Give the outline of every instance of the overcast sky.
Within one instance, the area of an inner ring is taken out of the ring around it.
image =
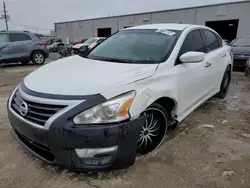
[[[50,28],[52,31],[54,27],[53,23],[63,21],[75,20],[91,18],[95,17],[99,17],[133,13],[140,12],[154,11],[159,10],[179,8],[197,6],[209,4],[222,3],[227,2],[238,1],[240,0],[5,0],[8,12],[10,16],[9,29],[13,30],[20,29],[24,30],[37,31],[31,28],[38,28],[40,33],[48,33]],[[5,25],[3,20],[0,20],[0,30],[5,29]],[[3,8],[2,4],[0,6],[1,10]]]

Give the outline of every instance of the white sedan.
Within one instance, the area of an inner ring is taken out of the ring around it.
[[[85,42],[81,44],[77,44],[72,47],[73,51],[74,54],[78,54],[81,49],[81,48],[86,47],[90,47],[90,48],[94,47],[97,43],[103,42],[102,41],[106,39],[103,37],[94,37],[96,38],[91,38],[86,41]]]
[[[24,79],[10,96],[8,104],[9,119],[13,128],[13,135],[21,144],[38,157],[49,163],[79,170],[98,170],[124,168],[133,164],[137,153],[144,154],[155,151],[162,143],[171,126],[181,121],[200,105],[213,96],[224,98],[228,91],[230,83],[233,58],[230,47],[225,44],[220,36],[213,30],[207,27],[195,25],[175,24],[153,24],[133,27],[121,30],[104,41],[88,53],[69,57],[46,65],[34,71]]]

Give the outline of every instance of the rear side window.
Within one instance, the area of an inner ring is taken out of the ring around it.
[[[211,51],[216,49],[220,47],[221,47],[222,43],[223,42],[219,42],[218,39],[219,37],[214,33],[208,30],[205,30],[204,32],[206,37],[207,43],[208,52],[209,51]]]
[[[13,42],[20,41],[24,41],[31,40],[31,37],[26,34],[16,33],[12,33],[8,34],[10,35],[10,41]]]
[[[0,34],[0,44],[3,43],[9,42],[9,39],[8,34]]]
[[[191,51],[202,52],[206,52],[205,46],[204,46],[201,35],[199,30],[193,30],[195,31],[191,31],[187,36],[180,51],[180,56],[185,53]]]

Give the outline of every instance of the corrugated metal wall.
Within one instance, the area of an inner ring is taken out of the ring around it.
[[[63,23],[59,23],[55,24],[56,31],[57,37],[61,37],[65,42],[66,37],[70,37],[70,41],[76,41],[80,40],[84,38],[97,37],[97,28],[111,28],[112,34],[122,28],[137,25],[153,23],[182,23],[204,25],[206,21],[228,20],[233,19],[239,19],[239,24],[238,29],[237,36],[246,35],[250,35],[250,2],[244,2],[242,3],[236,3],[214,6],[203,7],[169,11],[143,14],[125,16],[105,18],[101,19],[96,19],[83,21],[79,21]]]

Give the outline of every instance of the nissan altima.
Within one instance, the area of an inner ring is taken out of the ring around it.
[[[147,154],[155,151],[160,147],[171,126],[178,124],[199,106],[213,96],[224,98],[227,94],[230,84],[233,59],[230,47],[226,45],[215,31],[207,27],[195,25],[175,24],[152,24],[123,29],[110,37],[83,55],[77,55],[55,61],[36,70],[24,78],[11,94],[8,103],[8,112],[13,135],[23,147],[47,163],[56,164],[74,170],[86,170],[91,171],[124,168],[134,164],[137,154]]]

